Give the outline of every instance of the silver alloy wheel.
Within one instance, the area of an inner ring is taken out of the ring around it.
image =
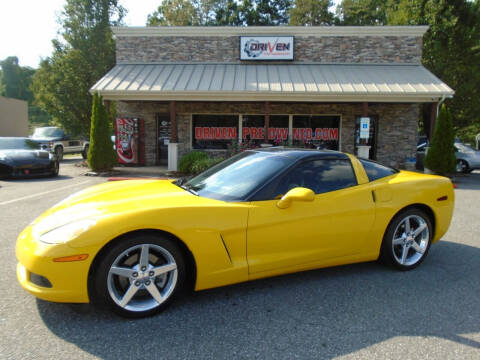
[[[427,249],[429,242],[429,228],[427,222],[421,217],[417,215],[408,215],[398,224],[394,232],[392,243],[393,254],[396,261],[400,264],[406,266],[411,266],[420,261]]]
[[[456,168],[456,172],[460,172],[463,173],[468,169],[468,164],[463,160],[458,160],[457,163]]]
[[[158,306],[167,300],[172,293],[176,286],[178,273],[177,266],[173,256],[164,248],[160,246],[152,244],[141,244],[129,248],[118,255],[109,270],[107,280],[107,285],[110,296],[117,305],[126,310],[134,312],[147,311],[152,309]]]
[[[64,160],[63,159],[63,150],[61,146],[57,146],[55,149],[55,153],[58,161]]]

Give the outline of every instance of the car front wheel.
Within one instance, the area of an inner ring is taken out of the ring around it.
[[[57,160],[55,161],[54,162],[52,166],[51,173],[52,178],[53,177],[55,177],[59,175],[59,161]]]
[[[410,209],[399,214],[392,220],[388,227],[383,240],[381,252],[381,256],[385,262],[401,270],[411,270],[418,266],[426,257],[431,243],[432,235],[432,226],[429,217],[422,211],[418,209]]]
[[[94,301],[101,304],[105,305],[118,314],[125,317],[136,318],[153,315],[164,309],[181,290],[185,282],[185,263],[181,250],[173,241],[166,237],[159,237],[147,234],[133,236],[118,242],[110,248],[98,264],[97,268],[93,275],[94,289]]]
[[[62,161],[63,159],[63,150],[61,146],[57,146],[55,149],[55,153],[58,160],[58,161]]]

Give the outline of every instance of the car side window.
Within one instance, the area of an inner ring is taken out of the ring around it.
[[[373,181],[389,176],[393,174],[398,173],[398,170],[391,168],[388,167],[375,162],[363,159],[359,159],[367,174],[369,181]]]
[[[296,187],[303,187],[311,189],[316,194],[324,193],[342,189],[357,185],[355,174],[351,165],[350,160],[346,159],[320,159],[309,161],[299,164],[285,175],[277,182],[276,187],[272,194],[274,199],[278,198],[286,193],[290,190]]]

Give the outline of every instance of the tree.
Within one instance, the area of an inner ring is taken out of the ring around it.
[[[464,0],[395,0],[387,16],[389,25],[429,25],[429,29],[424,37],[424,45],[422,61],[426,67],[455,90],[455,97],[446,101],[452,113],[455,128],[462,128],[480,122],[480,89],[478,85],[480,81],[480,20],[480,2]]]
[[[47,113],[34,104],[34,98],[31,87],[35,70],[29,67],[23,67],[19,65],[19,60],[16,56],[12,56],[0,61],[0,64],[2,76],[0,76],[0,95],[27,101],[28,103],[28,115],[30,124],[44,125],[48,124],[51,118]]]
[[[281,25],[288,24],[289,18],[289,11],[292,5],[292,0],[255,0],[255,9],[258,15],[258,20],[254,23],[247,23],[247,25]]]
[[[115,64],[115,45],[110,27],[120,25],[127,10],[120,6],[118,0],[67,0],[60,21],[63,28],[61,34],[62,40],[52,40],[54,50],[52,56],[41,61],[40,67],[34,76],[33,87],[36,103],[53,116],[55,122],[74,135],[89,135],[92,101],[89,89]]]
[[[200,23],[200,18],[198,10],[190,0],[164,0],[162,3],[154,13],[148,15],[147,25],[152,26],[193,26],[204,25]]]
[[[250,25],[282,25],[288,23],[289,16],[288,12],[291,5],[291,0],[244,0],[240,3],[234,0],[164,0],[155,12],[148,16],[147,25],[152,26],[203,26],[226,25],[245,26]]]
[[[218,6],[215,15],[215,24],[221,26],[239,26],[243,25],[241,17],[240,8],[236,1],[232,0],[224,1],[224,6]]]
[[[444,175],[455,172],[456,160],[454,148],[454,132],[451,113],[447,108],[445,104],[443,104],[438,117],[430,147],[425,157],[425,166],[435,172]]]
[[[0,68],[0,96],[4,94],[5,88],[5,86],[3,82],[3,72]]]
[[[337,7],[336,11],[337,15],[337,23],[344,25],[384,25],[387,21],[386,15],[387,9],[387,0],[343,0]]]
[[[334,3],[330,0],[296,0],[293,7],[289,9],[290,18],[289,25],[295,25],[302,26],[307,25],[311,26],[326,25],[332,24],[334,20],[334,15],[328,10]]]
[[[10,56],[0,62],[3,74],[2,79],[4,90],[2,93],[4,96],[22,100],[31,101],[33,100],[33,96],[30,87],[35,70],[29,67],[20,67],[18,58],[15,56]]]
[[[102,97],[95,93],[93,97],[92,106],[90,141],[89,150],[87,159],[89,167],[94,171],[103,171],[112,169],[117,161],[116,154],[112,146],[110,135],[110,125],[111,121],[106,108],[103,103]]]

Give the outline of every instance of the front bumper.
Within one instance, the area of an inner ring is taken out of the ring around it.
[[[78,249],[74,249],[65,244],[52,245],[42,243],[34,239],[31,226],[29,226],[19,235],[16,246],[16,255],[18,260],[17,269],[17,278],[21,286],[27,291],[40,299],[57,302],[73,302],[84,303],[89,302],[87,286],[89,268],[92,260],[92,255],[83,261],[63,262],[54,262],[53,259],[55,258],[79,254]],[[50,284],[50,287],[38,285],[38,281],[32,282],[32,276],[46,278]]]
[[[55,163],[56,162],[52,161],[46,164],[32,164],[14,165],[0,164],[0,177],[15,178],[24,178],[42,176],[49,176],[53,174],[55,170]]]

